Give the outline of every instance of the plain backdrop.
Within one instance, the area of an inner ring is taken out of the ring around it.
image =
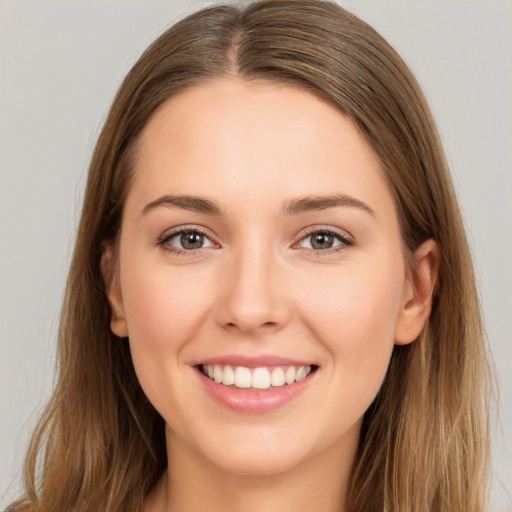
[[[23,456],[37,415],[52,389],[58,317],[88,162],[111,100],[122,79],[145,47],[165,28],[183,16],[210,3],[192,0],[31,0],[0,0],[0,509],[19,493]],[[494,462],[491,511],[512,512],[512,339],[512,1],[506,0],[350,0],[339,2],[377,28],[409,63],[425,90],[440,127],[469,232],[478,273],[488,331],[501,389],[499,408],[493,419]]]

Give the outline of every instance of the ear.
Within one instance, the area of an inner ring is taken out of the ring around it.
[[[119,337],[128,337],[128,332],[119,279],[118,267],[113,244],[110,242],[102,242],[101,270],[106,291],[112,311],[111,316],[111,329],[113,333]]]
[[[398,315],[395,334],[395,344],[404,345],[413,342],[420,334],[428,320],[431,311],[434,291],[438,281],[441,256],[437,243],[430,239],[425,242],[414,252],[413,265],[407,277],[404,289],[402,305]]]

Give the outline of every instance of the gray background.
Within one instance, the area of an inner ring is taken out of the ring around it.
[[[210,3],[197,1],[89,0],[0,0],[0,509],[19,493],[22,461],[29,433],[51,389],[58,317],[88,161],[107,110],[120,81],[145,47],[166,27],[180,17]],[[488,331],[501,389],[501,401],[493,418],[494,458],[492,512],[512,511],[512,383],[509,368],[512,364],[512,59],[512,2],[508,0],[350,0],[339,2],[376,27],[398,50],[415,72],[430,101],[444,141],[468,227],[480,281]]]

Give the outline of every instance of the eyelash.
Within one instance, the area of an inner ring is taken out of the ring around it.
[[[299,240],[293,244],[293,247],[298,247],[300,243],[316,234],[326,234],[341,242],[340,245],[327,249],[305,248],[311,251],[313,251],[319,256],[327,255],[344,250],[349,247],[354,245],[354,239],[345,233],[343,234],[338,231],[331,228],[313,227],[307,231]]]
[[[316,234],[326,234],[341,242],[340,245],[327,249],[304,248],[314,252],[318,255],[325,255],[342,250],[354,245],[354,241],[351,237],[341,233],[331,228],[315,227],[306,232],[299,240],[292,245],[292,248],[300,248],[300,243],[312,236]],[[192,233],[196,233],[202,236],[213,244],[215,244],[204,230],[196,227],[186,227],[175,230],[161,237],[158,241],[158,245],[164,250],[179,255],[191,256],[199,253],[204,247],[196,249],[180,249],[169,244],[170,240],[187,232]]]
[[[188,250],[175,247],[169,244],[169,241],[176,237],[185,233],[196,233],[202,236],[213,244],[216,244],[211,239],[207,232],[197,227],[184,227],[171,232],[164,235],[158,240],[158,245],[164,250],[172,253],[177,255],[181,255],[188,256],[197,255],[203,248],[194,249]]]

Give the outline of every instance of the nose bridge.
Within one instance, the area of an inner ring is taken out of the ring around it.
[[[235,327],[244,332],[249,332],[264,328],[279,328],[285,321],[287,316],[283,290],[279,288],[278,276],[280,271],[277,254],[270,246],[254,238],[251,242],[239,247],[234,248],[226,265],[225,280],[221,287],[225,289],[221,299],[219,320],[225,326]]]

